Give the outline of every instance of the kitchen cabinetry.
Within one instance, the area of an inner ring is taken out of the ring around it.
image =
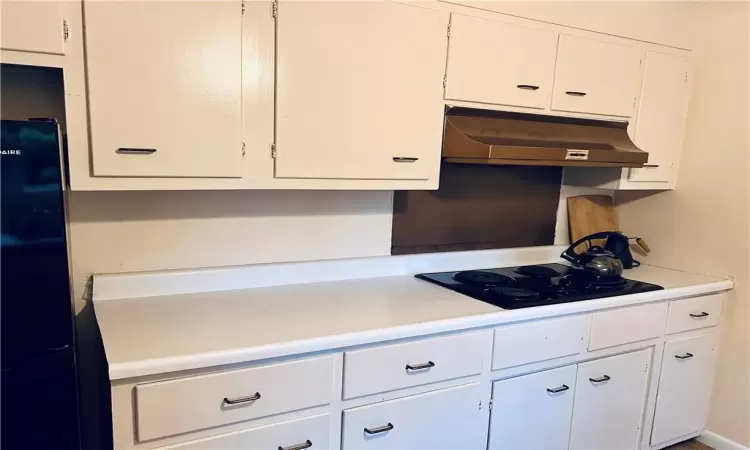
[[[194,2],[188,1],[138,3],[134,2],[103,2],[88,0],[84,2],[86,26],[85,30],[91,150],[94,176],[155,177],[239,177],[242,158],[241,1]]]
[[[343,440],[342,449],[423,449],[427,450],[448,449],[477,449],[486,447],[488,407],[483,391],[478,383],[466,385],[351,409],[343,410],[343,425],[342,430]]]
[[[555,86],[553,91],[552,110],[613,116],[630,117],[634,115],[641,79],[643,51],[636,48],[604,41],[561,34],[559,39],[555,75]]]
[[[655,52],[647,52],[639,110],[635,130],[634,141],[638,147],[650,154],[648,164],[643,168],[629,169],[628,182],[661,182],[668,183],[676,177],[677,167],[681,154],[687,116],[687,111],[690,92],[690,82],[689,78],[690,64],[686,57]]]
[[[576,365],[564,367],[511,379],[498,381],[493,384],[493,407],[490,424],[489,449],[494,450],[506,449],[510,450],[529,449],[547,450],[554,449],[566,449],[568,446],[576,380]]]
[[[388,2],[279,2],[276,37],[276,101],[275,176],[283,178],[432,180],[437,183],[442,135],[443,105],[441,92],[445,55],[445,20],[440,12],[426,7]]]
[[[634,449],[638,447],[638,440],[646,394],[647,383],[651,358],[651,349],[609,357],[579,364],[575,392],[575,399],[569,448],[574,449]]]
[[[329,449],[329,424],[330,418],[329,414],[322,414],[317,416],[289,421],[250,429],[224,435],[189,442],[168,447],[164,449],[197,450],[244,449],[279,448],[283,450],[318,450]]]
[[[693,337],[671,339],[665,343],[653,428],[651,438],[651,445],[656,445],[703,429],[707,417],[716,358],[716,343],[717,334],[715,332]]]
[[[62,14],[62,0],[32,1],[12,1],[4,0],[0,5],[0,48],[7,50],[56,54],[64,54],[64,24]]]
[[[681,158],[691,89],[691,64],[688,52],[670,54],[652,51],[646,53],[642,87],[639,100],[637,117],[629,130],[631,137],[638,147],[649,153],[648,163],[642,168],[620,169],[594,169],[566,168],[564,183],[572,185],[624,190],[655,189],[674,189],[677,179],[679,162]]]
[[[451,17],[445,96],[446,100],[455,100],[543,109],[548,106],[551,99],[558,34],[552,32],[502,23],[487,19],[471,17],[454,13]]]

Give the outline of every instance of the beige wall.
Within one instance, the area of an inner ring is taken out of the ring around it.
[[[750,266],[748,262],[750,250],[750,200],[748,183],[750,179],[750,68],[750,9],[747,3],[726,3],[713,2],[696,5],[696,67],[693,95],[683,158],[676,191],[656,194],[619,193],[617,197],[619,221],[623,229],[646,238],[654,251],[645,261],[649,263],[717,276],[733,276],[736,281],[736,289],[727,307],[719,365],[708,429],[745,446],[750,447]]]

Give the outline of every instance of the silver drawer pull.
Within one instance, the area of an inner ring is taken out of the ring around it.
[[[255,401],[261,399],[261,395],[258,391],[254,395],[246,397],[232,398],[234,399],[224,398],[223,402],[229,405],[241,404]]]
[[[306,449],[312,447],[313,443],[309,440],[307,440],[303,443],[302,443],[286,447],[279,446],[277,450],[301,450]]]
[[[691,317],[695,319],[703,318],[709,316],[709,313],[708,313],[704,311],[698,314],[689,313],[690,316]]]
[[[611,379],[608,375],[605,375],[599,378],[589,378],[590,381],[594,383],[600,383],[608,381]]]
[[[417,370],[422,370],[431,368],[435,366],[435,364],[433,361],[429,361],[426,363],[411,365],[407,364],[405,368],[408,370],[416,371]]]
[[[115,152],[119,154],[125,154],[146,155],[155,153],[158,149],[150,148],[118,148]]]
[[[414,157],[394,157],[392,158],[394,162],[403,163],[408,163],[415,162],[420,158]]]
[[[395,428],[393,424],[389,422],[387,425],[382,426],[370,429],[368,428],[364,428],[364,432],[371,435],[373,434],[377,434],[389,431]]]
[[[564,384],[562,386],[555,388],[549,389],[551,388],[546,388],[547,392],[553,394],[563,392],[569,390],[569,386],[568,386]]]
[[[694,357],[694,354],[687,352],[685,354],[681,355],[675,355],[675,358],[681,360],[685,360]]]
[[[644,168],[658,168],[661,166],[657,164],[645,164],[641,167]]]

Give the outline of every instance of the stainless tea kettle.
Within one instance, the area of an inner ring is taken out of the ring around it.
[[[599,239],[607,239],[609,248],[609,240],[623,240],[627,246],[628,238],[620,233],[614,232],[601,232],[589,235],[575,242],[561,254],[562,258],[572,263],[577,267],[584,271],[594,279],[598,281],[613,281],[619,279],[623,271],[623,262],[610,250],[597,246],[590,246],[584,253],[575,253],[575,249],[584,242]]]

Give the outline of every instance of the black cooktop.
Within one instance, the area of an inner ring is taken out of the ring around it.
[[[581,270],[560,264],[546,264],[540,265],[465,271],[419,274],[416,277],[439,285],[505,309],[514,309],[593,299],[660,290],[664,287],[653,284],[631,280],[620,277],[614,280],[604,281],[594,280]]]

